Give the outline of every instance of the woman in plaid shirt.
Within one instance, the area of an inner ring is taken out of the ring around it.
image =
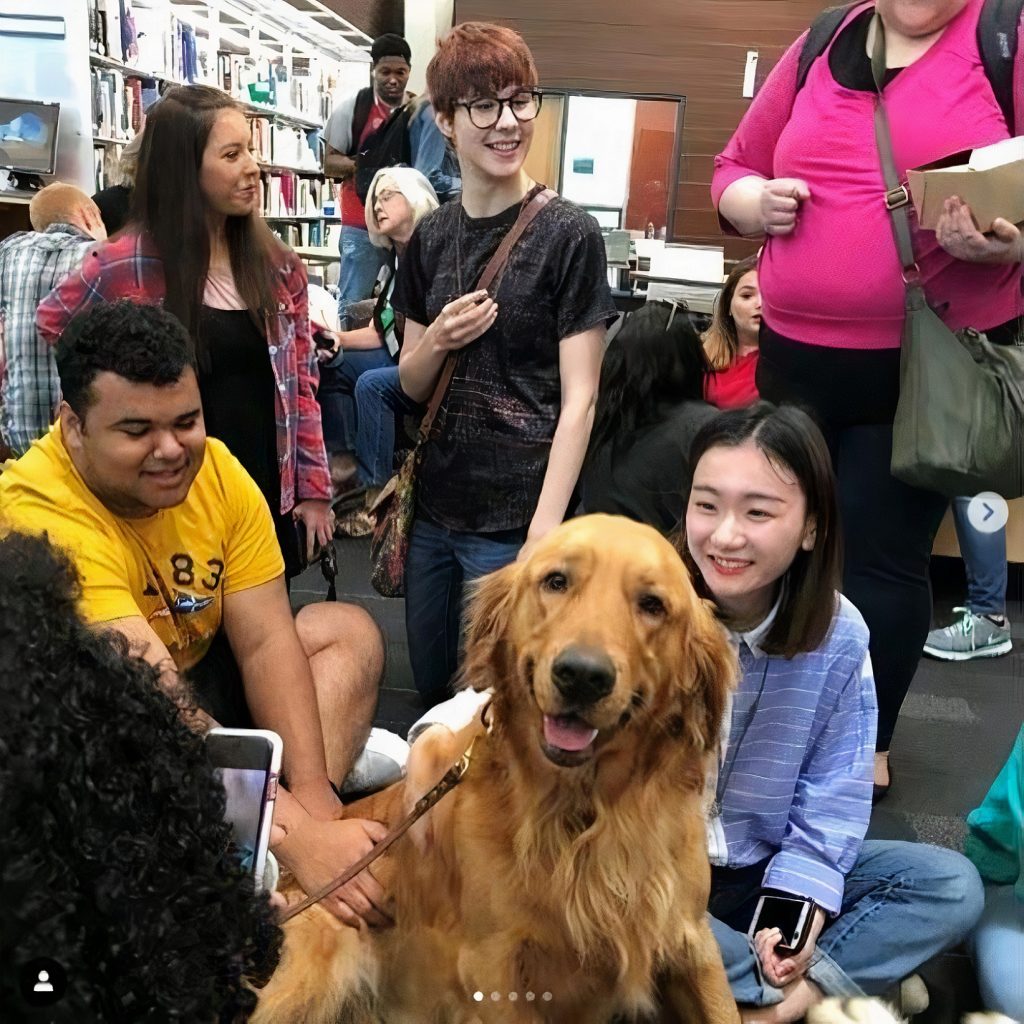
[[[187,326],[196,347],[207,433],[224,441],[259,485],[273,513],[288,575],[298,572],[300,560],[293,520],[304,521],[310,549],[316,539],[324,544],[332,537],[331,486],[316,395],[318,376],[308,320],[306,271],[298,258],[269,231],[259,213],[259,168],[251,149],[249,125],[239,105],[218,90],[198,85],[171,89],[148,113],[132,213],[125,230],[89,253],[82,266],[47,297],[39,307],[37,323],[41,336],[53,344],[73,317],[93,302],[123,298],[165,306]]]

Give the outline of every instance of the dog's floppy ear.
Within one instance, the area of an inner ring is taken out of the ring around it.
[[[688,717],[692,741],[704,751],[714,750],[719,740],[721,724],[728,695],[735,685],[738,673],[737,659],[725,631],[705,602],[700,601],[691,619],[687,644],[693,679],[694,714]]]
[[[505,674],[499,665],[514,603],[514,595],[521,566],[515,562],[477,580],[473,585],[466,613],[465,654],[460,673],[460,683],[479,691],[493,686]]]

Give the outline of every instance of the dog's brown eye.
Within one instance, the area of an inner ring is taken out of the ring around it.
[[[646,594],[641,596],[638,602],[638,607],[643,614],[653,617],[662,617],[666,614],[667,610],[665,605],[661,598],[653,594]]]
[[[558,572],[549,572],[542,580],[542,588],[550,592],[561,593],[567,591],[569,583],[568,579],[565,574]]]

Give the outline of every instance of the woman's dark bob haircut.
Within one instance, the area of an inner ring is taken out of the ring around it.
[[[695,437],[689,458],[694,470],[703,454],[715,447],[736,448],[752,440],[776,470],[794,476],[805,496],[808,518],[815,523],[815,543],[811,551],[799,550],[782,581],[782,598],[779,611],[761,647],[766,653],[788,658],[817,649],[827,637],[836,609],[836,596],[841,584],[842,552],[835,478],[829,451],[822,433],[808,414],[793,405],[776,406],[763,401],[746,408],[725,411],[708,422]],[[680,550],[701,595],[714,600],[691,555],[683,535]]]

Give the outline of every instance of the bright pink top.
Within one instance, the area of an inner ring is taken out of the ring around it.
[[[711,194],[716,207],[728,184],[751,173],[765,178],[794,177],[807,181],[812,197],[801,205],[797,227],[791,235],[767,238],[758,268],[764,320],[780,335],[809,344],[846,349],[899,348],[904,316],[904,288],[890,217],[883,203],[885,190],[873,127],[874,94],[842,87],[833,79],[826,52],[813,64],[803,88],[794,95],[801,36],[772,71],[723,153],[716,158]],[[982,0],[970,0],[924,56],[902,71],[883,89],[899,174],[952,153],[1005,140],[1010,134],[982,66],[976,42],[976,28]],[[1020,264],[986,265],[958,261],[938,246],[934,232],[920,229],[911,205],[914,246],[928,299],[953,330],[970,325],[984,331],[1024,313]],[[853,9],[846,22],[872,5],[868,2]]]
[[[755,382],[759,351],[755,349],[741,357],[726,369],[709,373],[705,379],[705,399],[720,409],[730,409],[744,407],[752,404],[760,398]]]

